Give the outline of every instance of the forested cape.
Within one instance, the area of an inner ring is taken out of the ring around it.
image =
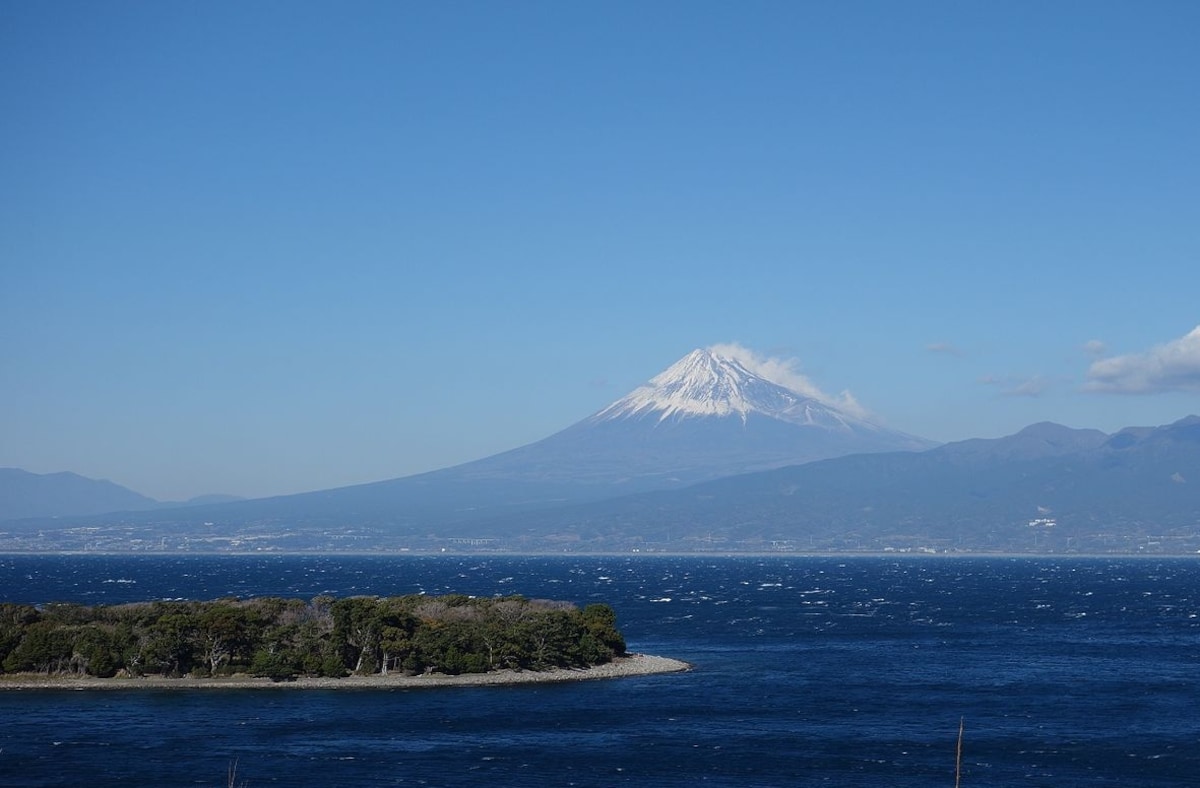
[[[343,677],[349,674],[481,673],[505,668],[534,670],[602,664],[626,652],[611,606],[591,603],[581,610],[569,603],[516,597],[479,599],[461,595],[439,596],[411,595],[399,597],[317,597],[309,601],[271,597],[200,602],[162,601],[93,607],[71,604],[33,605],[0,603],[0,666],[4,672],[104,676],[208,677],[246,673],[279,681],[302,677]]]

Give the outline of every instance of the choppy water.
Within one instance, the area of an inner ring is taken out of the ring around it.
[[[965,719],[962,786],[1197,785],[1200,757],[1200,561],[1071,559],[283,557],[0,557],[0,596],[9,601],[111,603],[147,599],[428,593],[509,594],[612,603],[632,649],[686,659],[697,666],[691,673],[578,684],[422,691],[0,692],[0,785],[225,785],[228,766],[236,760],[239,782],[255,785],[383,785],[952,786],[958,721]]]

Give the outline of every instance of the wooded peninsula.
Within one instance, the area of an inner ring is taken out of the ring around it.
[[[356,676],[480,674],[503,670],[530,671],[594,667],[625,656],[626,646],[611,606],[592,603],[581,609],[570,603],[511,596],[498,598],[411,595],[398,597],[317,597],[309,601],[271,597],[200,602],[160,601],[107,606],[0,604],[0,672],[62,677],[111,677],[215,678],[246,674],[279,682],[299,679]]]

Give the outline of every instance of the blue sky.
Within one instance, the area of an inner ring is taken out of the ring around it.
[[[465,461],[536,440],[600,409],[695,348],[729,341],[784,359],[831,396],[846,391],[887,425],[938,440],[1001,436],[1038,420],[1105,429],[1172,422],[1200,406],[1200,309],[1200,6],[1192,2],[823,3],[289,2],[5,2],[0,15],[0,465],[104,477],[164,500],[212,492],[262,496],[388,478]]]

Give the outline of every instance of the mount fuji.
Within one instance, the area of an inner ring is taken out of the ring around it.
[[[586,419],[541,441],[451,470],[479,474],[525,477],[536,468],[542,478],[642,489],[675,487],[721,477],[853,454],[898,451],[920,451],[935,446],[933,442],[885,428],[829,400],[801,390],[786,369],[758,370],[746,351],[723,352],[720,348],[696,349],[640,387]]]
[[[719,347],[695,350],[640,387],[584,420],[535,443],[465,464],[398,479],[300,494],[124,516],[129,520],[226,524],[278,522],[293,525],[360,525],[402,533],[437,533],[449,525],[572,503],[600,500],[631,493],[672,489],[722,477],[858,453],[923,450],[934,443],[882,427],[836,401],[796,383],[800,379],[783,366],[756,365],[757,357],[734,345],[732,353]]]

